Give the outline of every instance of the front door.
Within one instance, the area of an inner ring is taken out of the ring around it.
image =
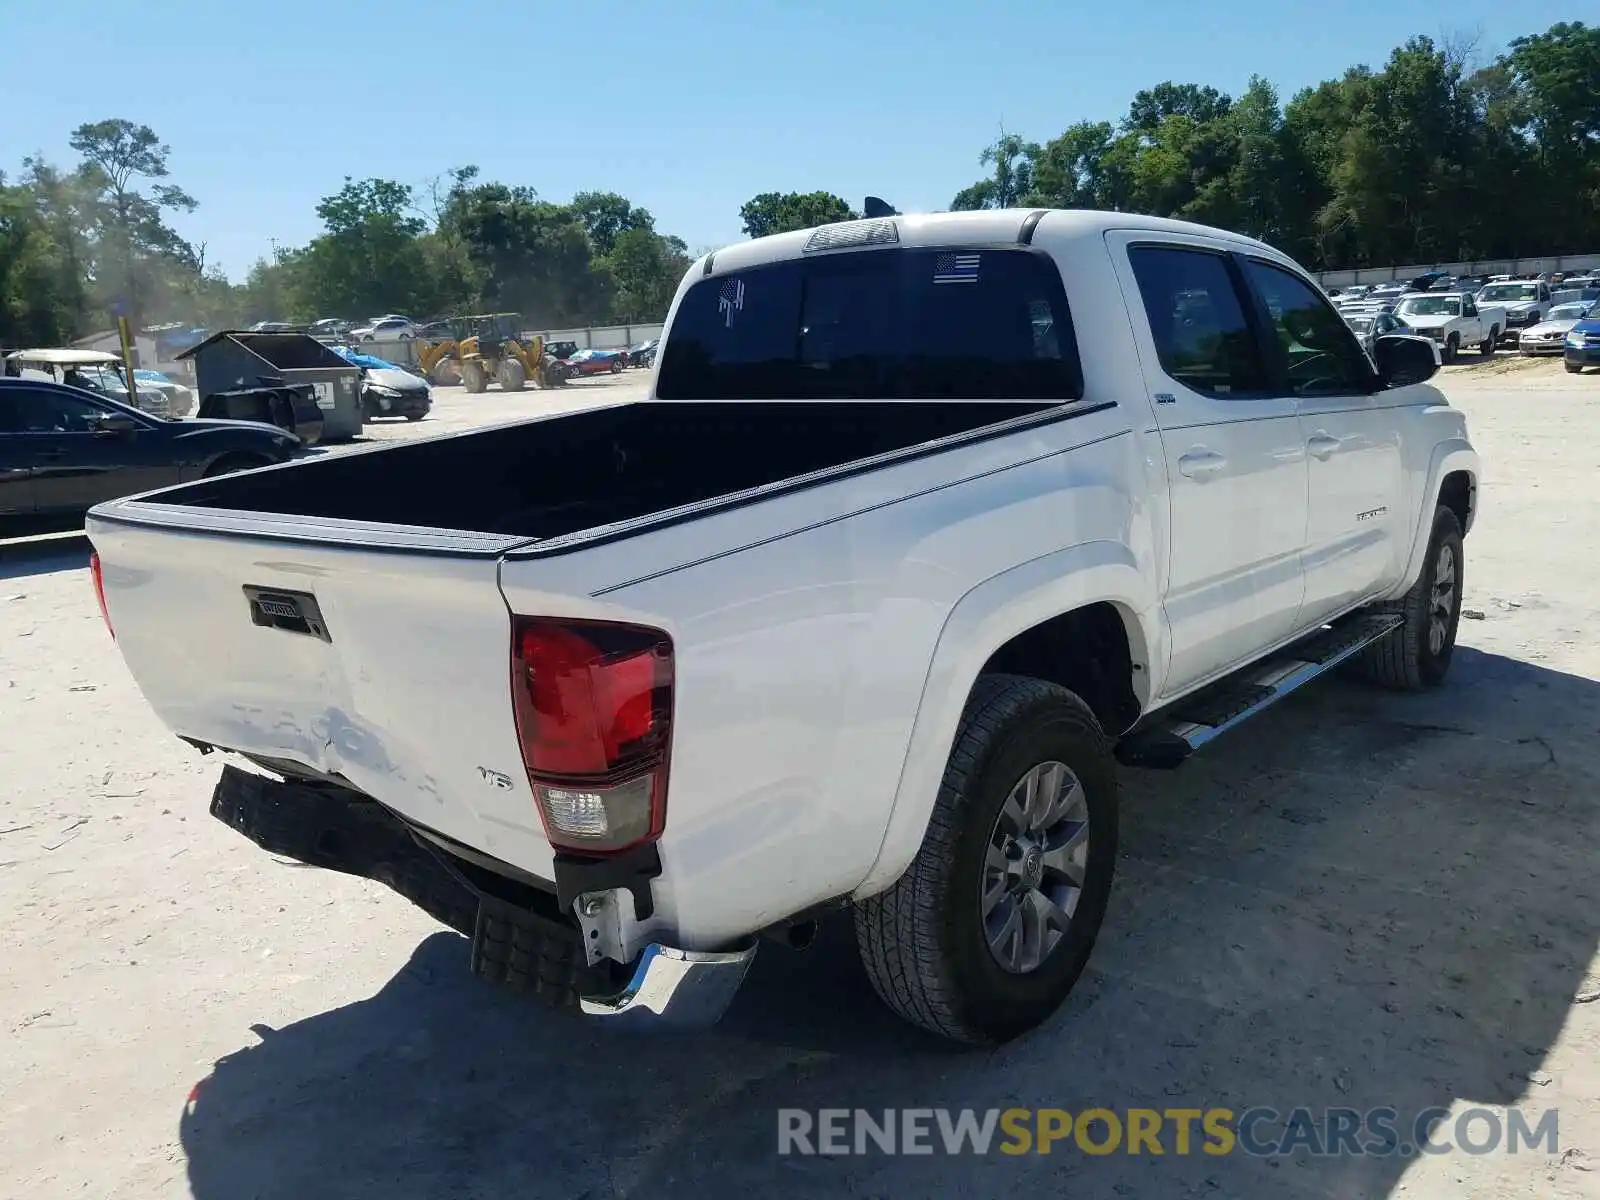
[[[1107,237],[1126,294],[1143,302],[1129,313],[1164,452],[1170,504],[1168,567],[1163,600],[1172,649],[1158,697],[1166,698],[1249,659],[1288,636],[1302,602],[1301,558],[1307,517],[1307,466],[1294,399],[1272,391],[1262,349],[1262,325],[1227,244],[1200,237],[1120,231]]]
[[[25,388],[24,411],[25,431],[15,437],[26,446],[31,462],[35,506],[41,515],[83,512],[99,502],[179,482],[179,473],[166,442],[145,417],[138,417],[139,428],[131,432],[100,432],[95,425],[107,413],[126,414],[126,410],[101,403],[87,393],[63,388]]]
[[[1245,274],[1274,334],[1275,362],[1270,363],[1275,389],[1298,402],[1299,425],[1307,450],[1309,514],[1304,555],[1305,593],[1297,627],[1316,626],[1387,587],[1404,567],[1399,554],[1409,551],[1409,528],[1404,521],[1401,426],[1393,406],[1416,401],[1411,389],[1381,390],[1373,367],[1345,322],[1309,282],[1280,264],[1254,257],[1243,258]]]

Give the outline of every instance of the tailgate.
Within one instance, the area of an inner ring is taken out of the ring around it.
[[[213,746],[291,761],[339,776],[409,819],[549,879],[553,856],[527,790],[510,698],[510,620],[497,581],[499,557],[517,538],[225,513],[124,500],[96,510],[88,522],[90,540],[100,555],[107,607],[119,650],[147,700],[173,731]]]

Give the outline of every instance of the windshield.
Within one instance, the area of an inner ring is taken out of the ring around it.
[[[1404,314],[1416,316],[1456,316],[1461,314],[1461,299],[1457,296],[1425,296],[1407,299],[1400,304],[1399,311]]]
[[[1537,285],[1529,284],[1505,284],[1491,285],[1484,288],[1479,295],[1480,300],[1493,303],[1501,303],[1511,301],[1529,301],[1537,299]]]
[[[1370,331],[1373,325],[1373,320],[1370,318],[1351,318],[1346,321],[1353,330],[1359,333],[1365,333]]]
[[[1592,305],[1586,302],[1575,302],[1559,305],[1551,309],[1548,315],[1549,320],[1554,321],[1583,319]]]

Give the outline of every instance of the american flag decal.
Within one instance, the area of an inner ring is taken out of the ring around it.
[[[736,278],[723,283],[719,293],[719,312],[725,316],[725,327],[731,328],[735,312],[743,310],[744,286],[743,281]]]
[[[938,284],[969,283],[978,282],[979,274],[980,255],[976,253],[966,254],[950,254],[939,254],[935,261],[932,283]]]

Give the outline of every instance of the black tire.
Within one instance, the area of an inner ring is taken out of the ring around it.
[[[1450,334],[1447,339],[1441,355],[1442,362],[1448,364],[1454,362],[1459,351],[1459,336],[1455,334]]]
[[[515,392],[523,390],[526,382],[526,371],[519,361],[509,358],[502,361],[499,367],[499,383],[502,391],[509,392]]]
[[[271,460],[260,456],[247,454],[229,454],[221,457],[206,467],[202,474],[205,479],[261,467],[271,465]]]
[[[1570,362],[1564,362],[1564,367],[1567,373],[1578,374],[1582,372],[1582,364]]]
[[[1499,330],[1497,326],[1492,326],[1489,336],[1478,346],[1480,354],[1485,357],[1489,357],[1493,355],[1499,339]]]
[[[1092,711],[1071,691],[1037,679],[995,674],[981,677],[969,698],[923,843],[911,865],[892,887],[856,906],[855,929],[860,955],[874,989],[890,1009],[909,1022],[953,1041],[981,1045],[1005,1042],[1037,1026],[1058,1009],[1084,969],[1105,914],[1115,868],[1118,783],[1110,745]],[[1090,835],[1080,894],[1064,933],[1035,969],[1021,974],[1004,969],[990,946],[980,909],[985,861],[996,822],[1011,790],[1036,764],[1062,762],[1078,777],[1086,799]]]
[[[461,367],[462,382],[467,392],[471,394],[481,394],[487,390],[488,381],[487,374],[481,362],[476,360],[470,360],[463,363]]]
[[[1374,611],[1400,613],[1405,622],[1390,634],[1365,648],[1354,660],[1357,672],[1368,681],[1394,690],[1419,691],[1438,686],[1446,676],[1453,654],[1461,614],[1464,576],[1464,546],[1460,524],[1454,512],[1440,505],[1436,510],[1421,575],[1402,599],[1375,606]],[[1448,616],[1443,623],[1443,646],[1435,647],[1432,638],[1434,594],[1444,548],[1449,550],[1453,577]]]
[[[611,360],[610,369],[613,374],[621,374],[625,364],[622,358],[616,357]]]
[[[414,422],[419,421],[425,417],[426,413],[405,413],[405,419],[410,422]]]

